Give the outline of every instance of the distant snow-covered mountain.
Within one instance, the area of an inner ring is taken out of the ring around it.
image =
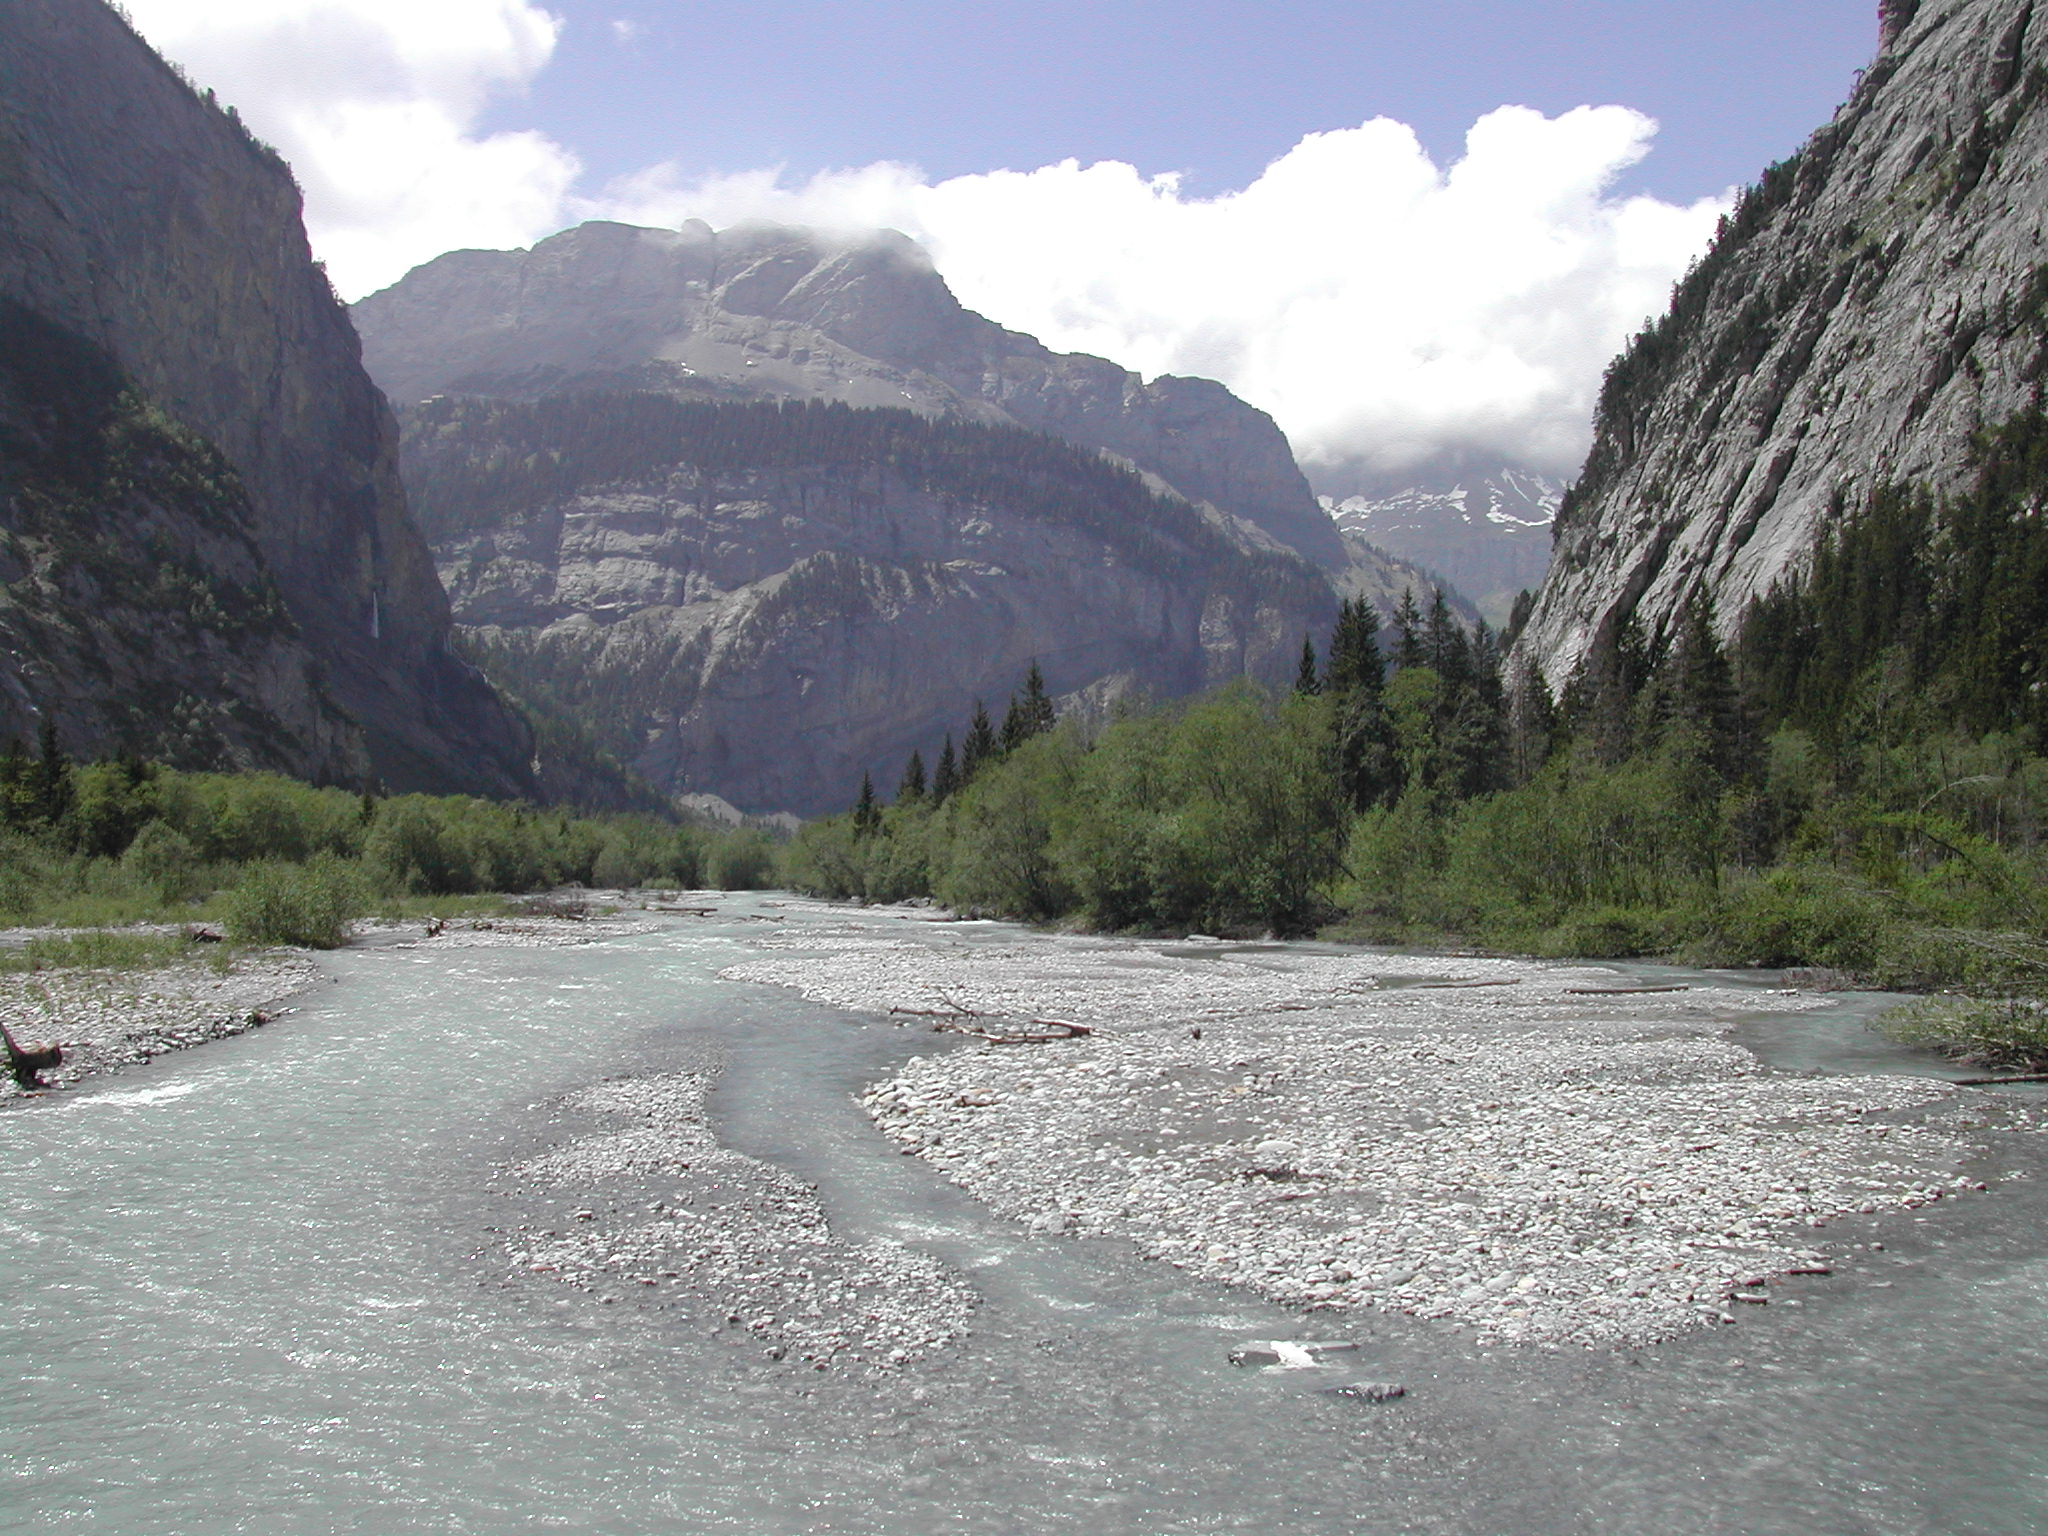
[[[1539,585],[1549,564],[1552,528],[1565,488],[1560,480],[1513,466],[1501,466],[1478,472],[1424,474],[1411,483],[1365,483],[1352,489],[1317,476],[1320,501],[1344,533],[1361,538],[1400,558],[1438,572],[1469,597],[1491,623],[1504,623],[1519,591]]]

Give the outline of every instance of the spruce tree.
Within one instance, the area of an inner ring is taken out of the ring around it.
[[[852,825],[855,838],[863,838],[871,835],[878,830],[881,824],[881,815],[870,775],[864,771],[857,801],[852,814]]]
[[[933,775],[931,791],[934,804],[943,804],[959,787],[960,781],[954,745],[950,733],[946,733],[941,752]]]
[[[896,795],[896,803],[900,805],[914,804],[923,801],[927,792],[926,770],[920,752],[914,748],[907,761]]]
[[[1408,668],[1422,665],[1426,662],[1422,639],[1423,619],[1415,600],[1413,588],[1406,588],[1392,620],[1398,636],[1394,660],[1397,668]]]
[[[1052,730],[1056,722],[1056,711],[1052,700],[1047,692],[1043,676],[1035,658],[1030,664],[1026,679],[1022,707],[1028,734],[1034,736]]]
[[[962,785],[973,779],[983,765],[997,756],[1000,750],[998,739],[982,701],[977,699],[961,752],[959,774]]]
[[[1305,635],[1293,691],[1298,695],[1312,697],[1322,694],[1323,686],[1319,676],[1318,660],[1311,638]]]
[[[1364,597],[1345,600],[1340,607],[1337,623],[1333,630],[1324,681],[1327,691],[1341,698],[1359,687],[1378,695],[1384,685],[1386,674],[1384,659],[1379,649],[1377,637],[1379,625],[1377,615]]]
[[[39,729],[39,756],[30,780],[33,814],[44,825],[55,827],[70,811],[74,796],[71,764],[62,751],[53,720],[45,713]]]

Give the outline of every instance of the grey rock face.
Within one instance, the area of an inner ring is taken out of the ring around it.
[[[115,677],[101,679],[166,711],[191,685],[214,679],[197,704],[216,716],[229,754],[308,774],[352,774],[366,764],[397,787],[512,791],[528,786],[526,735],[479,677],[450,653],[447,603],[398,485],[395,424],[365,373],[347,316],[306,249],[297,190],[282,162],[182,81],[98,0],[13,0],[0,27],[0,300],[109,360],[127,386],[189,438],[192,454],[218,452],[235,487],[233,529],[195,529],[188,506],[135,506],[94,533],[103,576],[128,571],[146,584],[155,561],[147,523],[189,562],[234,547],[230,584],[270,583],[288,620],[248,655],[228,647],[205,664],[161,654],[172,637],[118,631],[143,609],[100,610],[93,589],[53,584],[42,532],[11,556],[17,575],[41,586],[7,607],[35,609],[46,641],[70,634],[107,638]],[[125,737],[118,711],[104,709],[91,666],[62,655],[0,664],[16,707],[54,708],[77,748],[105,747]],[[27,514],[10,496],[0,513],[17,534]],[[280,721],[293,740],[263,743]],[[22,445],[1,451],[18,470]]]
[[[907,412],[772,411],[722,415],[701,441],[688,438],[687,405],[647,396],[572,396],[534,402],[441,398],[406,410],[406,468],[456,608],[507,683],[597,724],[610,746],[664,791],[716,795],[749,812],[823,813],[849,805],[864,771],[887,793],[914,747],[932,763],[944,732],[959,734],[979,697],[997,717],[1035,659],[1055,694],[1175,696],[1244,675],[1285,683],[1305,634],[1326,634],[1336,605],[1328,579],[1298,558],[1094,455],[1007,427],[920,447],[932,424]]]
[[[708,399],[823,399],[1016,424],[1123,457],[1192,500],[1210,502],[1328,568],[1344,566],[1347,555],[1272,420],[1212,381],[1168,376],[1147,383],[1108,360],[1052,351],[961,307],[919,246],[891,230],[841,239],[802,229],[757,223],[717,232],[695,220],[678,231],[589,223],[519,251],[464,251],[443,255],[354,307],[369,370],[393,400],[405,405],[444,392],[526,397],[606,383]]]
[[[1876,486],[1909,482],[1951,492],[1968,477],[1971,434],[2035,404],[2043,374],[2044,298],[2048,298],[2048,16],[2026,0],[1932,0],[1885,6],[1886,45],[1849,101],[1792,162],[1771,171],[1675,298],[1673,311],[1613,367],[1591,453],[1558,521],[1554,564],[1519,646],[1560,684],[1603,628],[1635,611],[1654,638],[1696,591],[1712,595],[1724,630],[1737,625],[1747,604],[1808,558],[1825,529]]]

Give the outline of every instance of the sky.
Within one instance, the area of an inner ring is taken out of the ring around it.
[[[1277,418],[1310,468],[1351,461],[1388,475],[1456,453],[1570,474],[1584,450],[1601,369],[1704,246],[1730,195],[1826,120],[1876,46],[1874,0],[1429,0],[1271,1],[1031,0],[127,0],[137,28],[286,154],[305,189],[309,235],[344,297],[361,297],[448,248],[521,246],[588,217],[666,224],[769,217],[841,228],[895,226],[923,242],[964,303],[1063,350],[1093,351],[1138,370],[1215,376]]]

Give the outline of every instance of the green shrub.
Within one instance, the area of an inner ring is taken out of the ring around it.
[[[155,892],[166,905],[186,901],[202,892],[207,873],[191,840],[164,821],[151,821],[142,827],[121,857],[121,865],[134,879]]]
[[[367,895],[359,868],[331,855],[319,855],[302,866],[268,862],[250,867],[239,883],[222,897],[221,910],[229,937],[240,943],[335,948],[348,942],[350,922],[368,910]]]
[[[1937,1050],[1951,1057],[1999,1069],[2038,1070],[2048,1066],[2048,1006],[2036,999],[2011,997],[1990,999],[1946,996],[1920,999],[1885,1013],[1874,1026],[1900,1043]]]
[[[738,828],[714,835],[709,841],[704,858],[704,880],[708,887],[725,890],[753,890],[767,888],[774,884],[777,864],[775,846],[765,833],[751,828]]]
[[[1795,865],[1740,884],[1724,898],[1713,917],[1711,930],[1698,936],[1691,957],[1698,963],[1771,967],[1814,966],[1868,975],[1875,969],[1899,931],[1886,897],[1861,881],[1823,865]]]

